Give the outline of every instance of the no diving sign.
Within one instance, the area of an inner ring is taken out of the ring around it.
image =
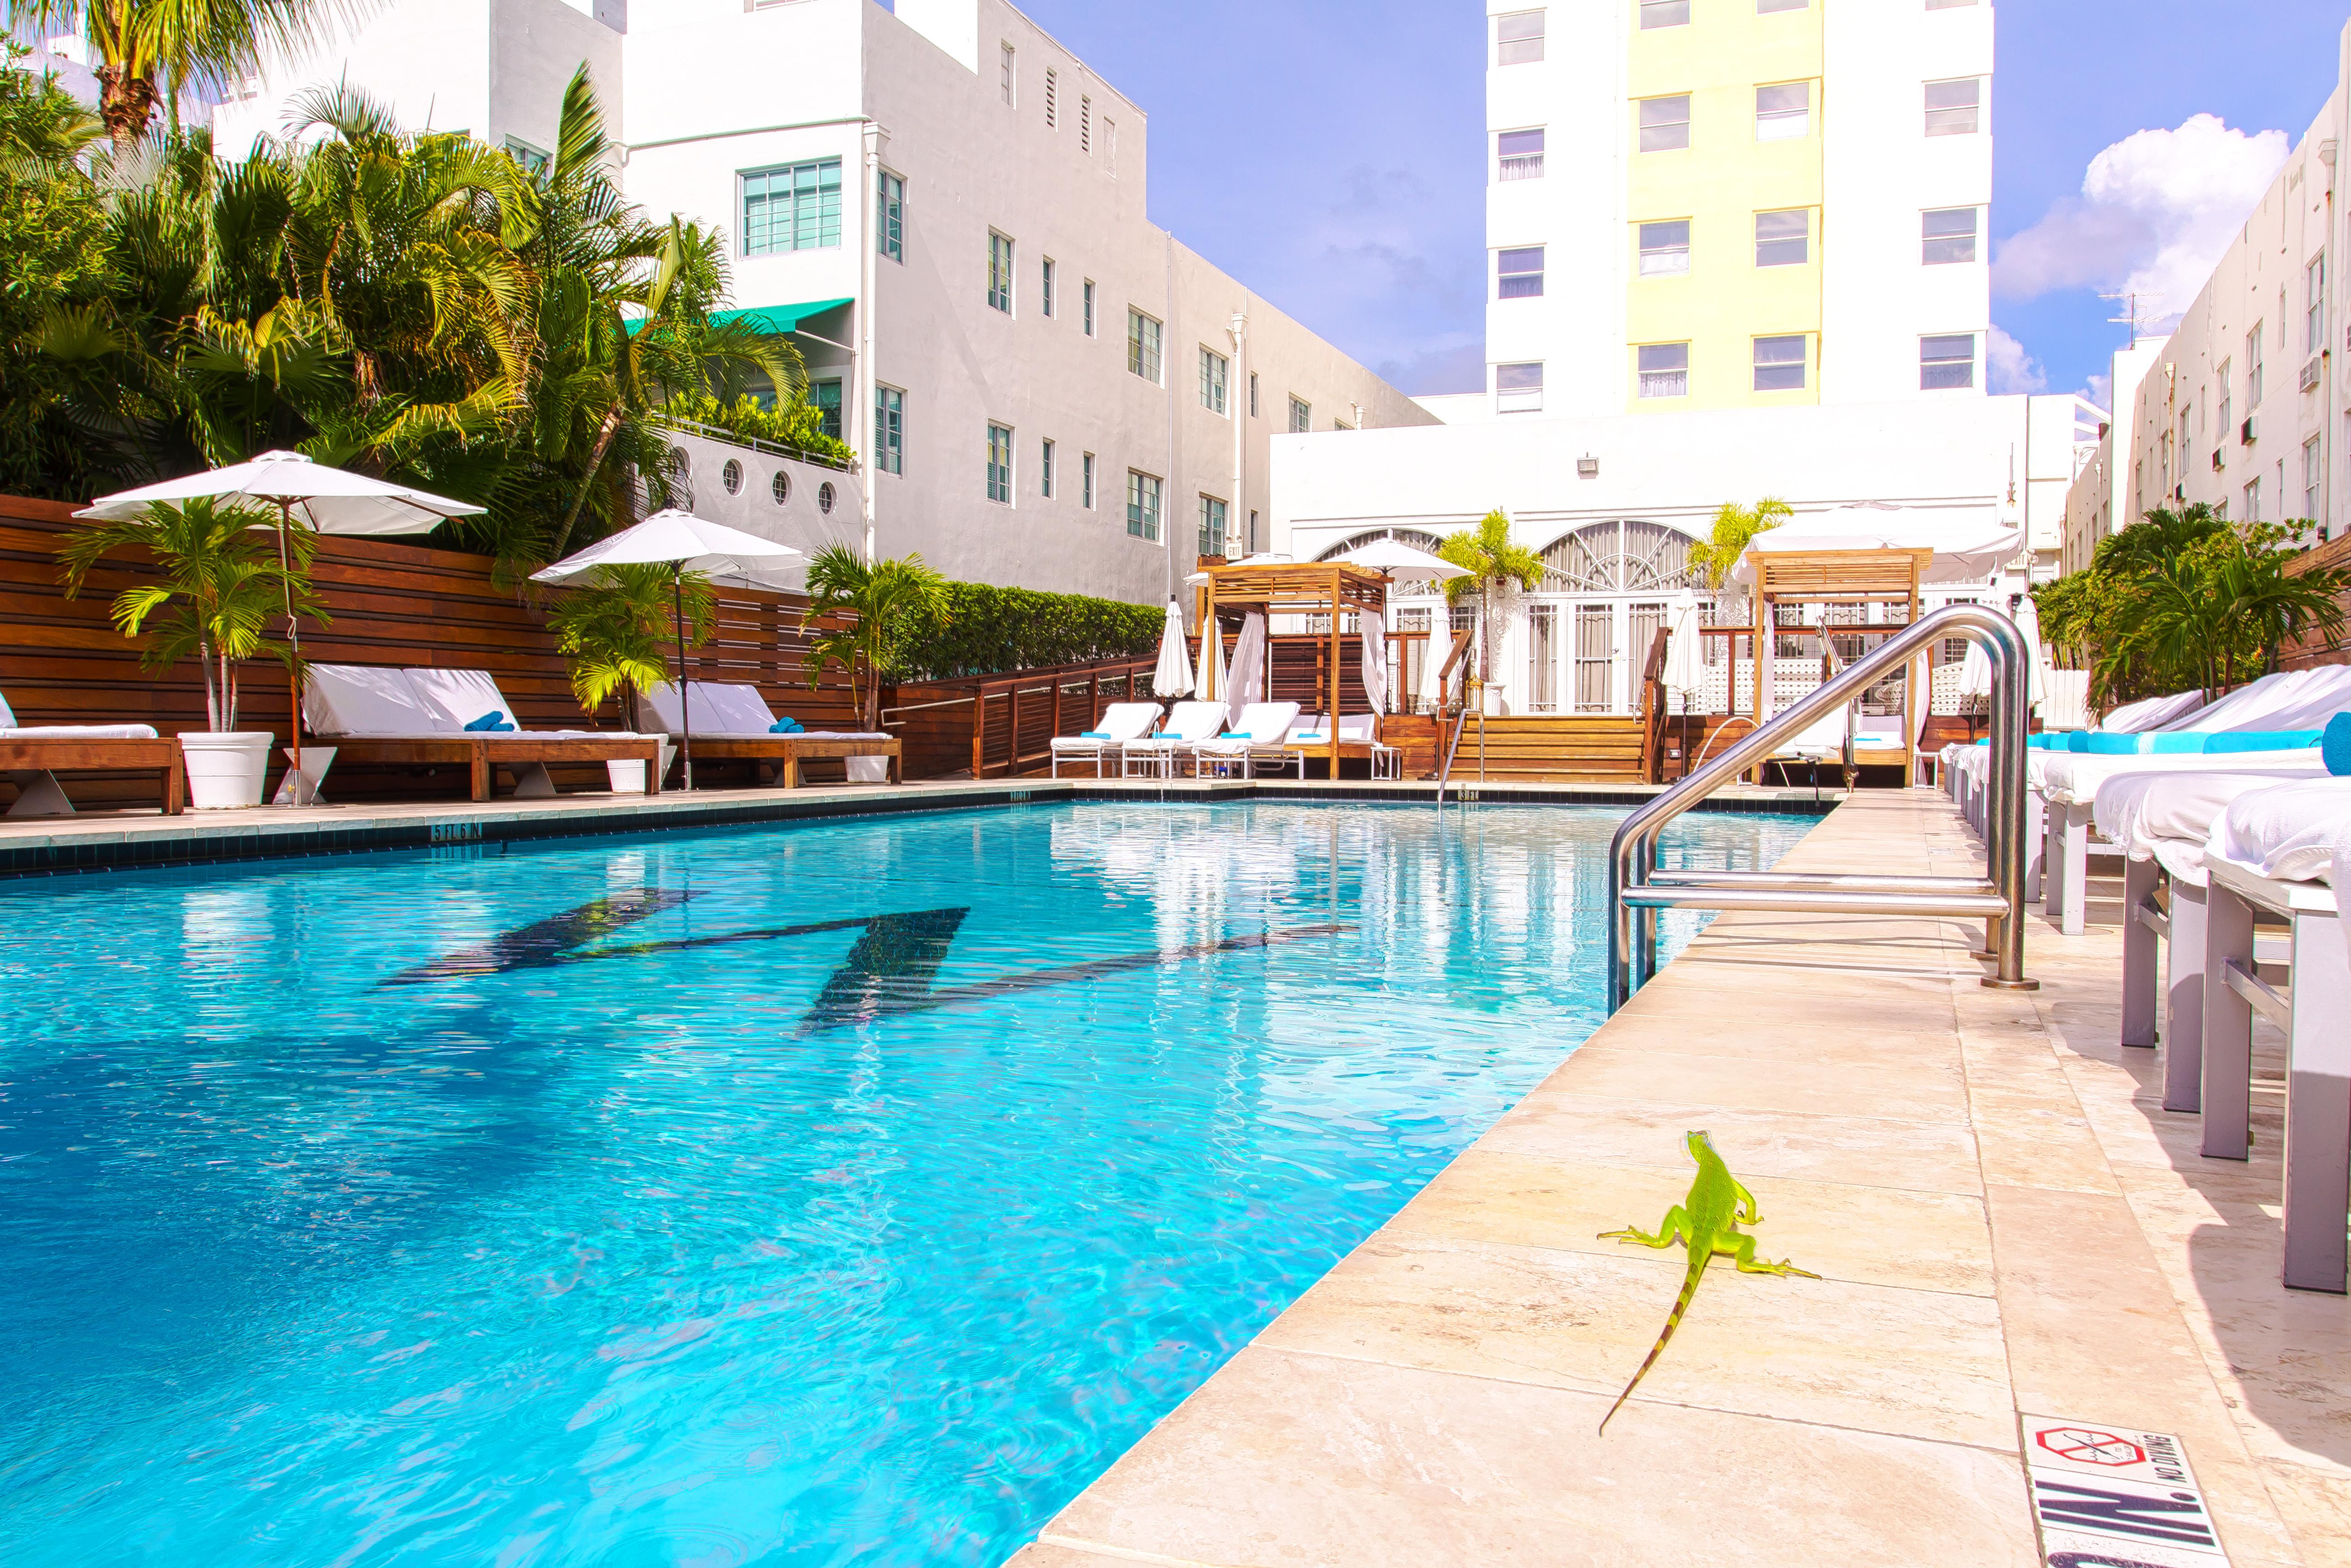
[[[2180,1444],[2174,1436],[2117,1426],[2028,1416],[2022,1418],[2022,1448],[2047,1568],[2212,1568],[2228,1561]]]

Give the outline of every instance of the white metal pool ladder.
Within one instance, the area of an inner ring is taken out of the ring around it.
[[[1656,968],[1656,911],[1661,908],[1702,908],[1984,919],[1995,971],[1981,981],[1987,988],[2037,989],[2023,974],[2024,831],[2027,648],[2011,618],[1982,604],[1953,604],[1927,614],[1629,815],[1614,834],[1609,862],[1608,999],[1613,1011]],[[1779,746],[1938,640],[1962,634],[1984,648],[1991,662],[1991,757],[1986,874],[1981,877],[1895,876],[1864,873],[1658,870],[1656,842],[1666,824],[1774,752]]]

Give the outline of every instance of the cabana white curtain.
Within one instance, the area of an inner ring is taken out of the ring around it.
[[[1360,614],[1362,647],[1362,678],[1371,710],[1375,714],[1384,714],[1387,709],[1387,678],[1384,620],[1378,612],[1366,611]]]
[[[1262,611],[1249,611],[1245,616],[1242,629],[1233,654],[1230,694],[1226,699],[1229,712],[1237,715],[1246,705],[1261,700],[1266,671],[1267,617]],[[1219,695],[1225,695],[1220,686]]]

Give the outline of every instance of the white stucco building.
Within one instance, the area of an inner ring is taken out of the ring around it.
[[[1985,0],[1487,0],[1488,381],[1483,399],[1438,403],[1446,417],[1605,414],[1969,399],[1983,395],[1990,314],[1987,218],[1992,186],[1993,8]]]
[[[308,88],[345,78],[387,102],[409,127],[470,131],[528,161],[551,148],[562,86],[584,60],[594,76],[623,156],[627,194],[654,214],[675,212],[725,230],[731,241],[734,304],[793,337],[843,438],[858,450],[879,553],[917,551],[952,577],[1143,601],[1164,598],[1201,553],[1240,553],[1270,539],[1268,445],[1274,433],[1430,423],[1432,416],[1147,220],[1147,116],[1061,44],[1001,0],[898,0],[894,15],[868,0],[399,0],[329,47],[274,69],[215,115],[220,149],[234,157]],[[862,520],[839,511],[789,542],[863,541]]]

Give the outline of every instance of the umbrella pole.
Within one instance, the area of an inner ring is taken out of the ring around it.
[[[680,738],[683,759],[683,781],[684,789],[690,793],[694,787],[691,751],[690,684],[687,678],[682,611],[682,563],[673,563],[674,622],[678,651],[678,686],[681,705],[682,732]]]
[[[302,768],[302,736],[299,706],[301,679],[298,622],[291,602],[290,562],[287,536],[290,526],[290,502],[280,499],[281,518],[278,537],[281,562],[281,585],[284,591],[288,638],[293,655],[288,665],[289,696],[289,721],[291,731],[292,782],[287,791],[289,806],[303,805],[305,779]]]

